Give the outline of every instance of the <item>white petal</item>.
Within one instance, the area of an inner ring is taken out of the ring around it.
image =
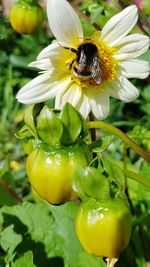
[[[77,109],[82,115],[85,119],[87,118],[91,110],[91,109],[88,97],[85,95],[83,93],[79,103],[77,107]]]
[[[115,56],[116,59],[118,60],[122,60],[134,58],[138,57],[147,51],[149,47],[150,41],[149,37],[145,35],[141,34],[132,34],[126,37],[120,42],[118,47],[117,48],[117,53]]]
[[[75,107],[76,107],[81,97],[82,92],[78,85],[74,83],[73,83],[71,84],[70,84],[68,88],[65,89],[67,90],[61,90],[57,95],[55,101],[55,108],[62,109],[63,107],[67,102],[71,104]]]
[[[69,60],[72,56],[73,51],[72,53],[70,50],[66,49],[55,43],[56,44],[53,44],[44,48],[38,56],[37,59],[38,62],[31,63],[30,67],[31,66],[34,66],[42,69],[45,63],[45,70],[53,68],[60,72],[63,70],[64,71],[68,71],[69,68],[68,63]]]
[[[113,81],[109,86],[108,84],[108,90],[111,96],[118,99],[122,100],[124,102],[130,102],[134,100],[139,96],[139,92],[137,88],[132,84],[124,77],[120,76],[117,80]]]
[[[60,91],[58,90],[63,90],[63,88],[66,88],[71,81],[71,80],[70,76],[69,79],[67,76],[64,80],[63,75],[60,79],[55,77],[55,75],[52,77],[51,77],[46,73],[37,77],[31,81],[26,85],[18,92],[17,97],[18,101],[22,103],[27,104],[39,103],[47,100],[56,96],[56,94]]]
[[[27,66],[32,67],[33,67],[43,70],[51,70],[49,69],[53,68],[53,66],[49,59],[48,58],[44,58],[44,59],[33,61],[35,62],[32,62]]]
[[[121,74],[127,78],[135,78],[144,79],[149,76],[150,71],[150,67],[148,62],[140,60],[132,59],[130,60],[124,61],[119,64],[120,65],[122,69]]]
[[[47,72],[43,74],[38,76],[29,82],[24,86],[21,88],[17,94],[17,98],[22,96],[28,94],[28,90],[29,91],[33,88],[41,85],[48,81],[51,76],[51,73],[49,72]]]
[[[55,102],[55,108],[57,109],[61,109],[64,105],[62,101],[62,98],[65,93],[68,89],[70,87],[67,86],[63,88],[58,92],[58,94],[56,95]]]
[[[88,93],[89,101],[91,108],[91,110],[94,115],[97,119],[103,119],[107,117],[109,113],[109,96],[107,90],[104,89],[106,88],[98,88],[97,90],[95,89],[89,88]]]
[[[111,18],[106,24],[103,29],[102,32],[102,39],[111,46],[115,46],[122,38],[128,34],[135,25],[138,19],[137,7],[134,5],[130,5],[132,6],[129,6],[119,13]]]
[[[64,103],[68,102],[74,106],[75,108],[78,103],[81,97],[82,93],[81,89],[78,85],[74,83],[74,85],[73,83],[64,95],[63,94],[62,102],[66,102]]]
[[[53,43],[49,45],[42,50],[37,57],[38,60],[51,57],[52,56],[54,56],[60,54],[63,48],[60,46],[58,42],[54,42],[56,43]]]
[[[70,47],[74,46],[74,42],[78,39],[83,37],[83,33],[81,24],[79,19],[75,12],[72,8],[70,4],[65,0],[48,0],[47,3],[47,11],[49,23],[51,29],[54,35],[57,39],[60,42],[68,44]]]

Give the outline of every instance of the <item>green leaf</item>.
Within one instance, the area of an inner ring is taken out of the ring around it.
[[[66,103],[61,113],[60,114],[60,118],[64,126],[64,130],[62,138],[62,144],[66,145],[74,143],[76,141],[80,134],[82,129],[82,124],[81,119],[79,114],[75,109],[73,106],[68,103]]]
[[[8,189],[8,187],[15,190],[15,184],[13,174],[12,176],[11,172],[6,172],[0,180],[0,206],[6,205],[11,206],[17,203],[16,199],[14,197],[10,192]]]
[[[63,126],[61,121],[53,111],[51,110],[46,106],[45,106],[40,113],[38,118],[37,121],[37,129],[38,133],[42,140],[43,141],[50,145],[53,148],[59,148],[61,145],[60,140],[62,136],[63,132]]]
[[[16,67],[27,69],[29,68],[28,65],[30,62],[28,58],[26,57],[21,56],[11,55],[9,59],[12,65],[14,65]]]
[[[150,50],[147,50],[146,53],[145,53],[140,56],[140,59],[145,60],[149,62],[150,60]]]
[[[128,190],[131,197],[134,202],[137,203],[143,202],[147,203],[146,205],[146,209],[150,211],[150,189],[142,184],[130,179],[128,179]],[[148,162],[144,161],[143,161],[140,166],[139,173],[140,174],[144,176],[149,178],[150,180],[150,164]]]
[[[128,135],[131,139],[133,139],[140,144],[147,145],[150,139],[150,131],[146,128],[140,125],[136,125]],[[149,88],[150,90],[150,87]]]
[[[88,37],[93,35],[94,34],[95,30],[94,26],[90,25],[92,24],[90,23],[82,17],[81,16],[81,21],[83,29],[84,37]]]
[[[150,84],[149,83],[146,85],[145,86],[141,92],[141,96],[143,97],[145,101],[144,104],[147,104],[145,103],[150,101]],[[149,60],[150,62],[150,58],[149,56]],[[148,60],[147,58],[146,60]],[[150,53],[149,54],[150,56]]]
[[[107,137],[103,137],[101,140],[97,140],[90,144],[89,147],[93,152],[100,153],[107,149],[110,144],[112,143],[114,136],[105,136]]]
[[[13,260],[13,259],[16,254],[15,249],[18,245],[19,244],[20,244],[22,240],[22,236],[21,235],[16,233],[14,230],[14,225],[11,225],[6,228],[5,228],[0,237],[0,244],[4,251],[7,251],[6,262],[8,262],[8,263]]]
[[[97,20],[101,14],[104,10],[104,6],[101,6],[97,8],[96,9],[95,11],[97,12],[94,12],[93,16],[91,16],[91,24],[93,24],[97,22]],[[90,11],[94,11],[95,10],[92,10]]]
[[[77,193],[82,200],[86,200],[87,198],[91,198],[91,197],[97,200],[99,200],[110,197],[109,196],[109,185],[107,179],[101,173],[98,169],[91,167],[84,168],[80,166],[76,170],[74,176],[73,188],[76,193],[77,191]]]
[[[24,119],[25,123],[28,127],[30,130],[32,135],[36,137],[37,137],[37,133],[34,121],[33,113],[34,105],[30,105],[27,109],[25,113],[25,115]]]
[[[21,257],[14,262],[12,263],[11,267],[36,267],[36,266],[33,262],[33,256],[32,251],[27,251],[29,252],[24,253]]]
[[[80,135],[80,139],[82,139],[82,140],[86,138],[88,135],[89,131],[88,130],[87,123],[83,117],[82,118],[81,113],[80,115],[79,113],[82,124],[82,127]]]
[[[6,159],[1,161],[0,162],[0,176],[1,178],[4,174],[5,173],[8,171],[9,165],[8,160]]]
[[[117,187],[120,192],[123,192],[125,188],[125,178],[123,172],[119,166],[113,161],[106,159],[103,158],[102,161],[104,168],[108,175],[108,179],[110,183],[114,183]]]
[[[34,262],[35,266],[54,267],[87,267],[87,262],[89,267],[104,267],[105,265],[102,258],[91,255],[85,252],[81,246],[75,232],[75,223],[76,213],[78,209],[78,205],[73,202],[69,202],[61,206],[54,206],[50,205],[46,202],[35,204],[25,202],[20,207],[19,205],[12,207],[3,207],[0,211],[0,222],[1,220],[6,230],[11,224],[12,230],[12,234],[8,230],[7,239],[8,237],[9,246],[3,246],[5,253],[7,253],[7,248],[9,247],[10,254],[9,255],[9,265],[15,267],[23,267],[24,259],[29,260],[29,264],[26,264],[27,267]],[[14,261],[14,255],[16,261],[13,263],[18,265],[12,265],[12,260]],[[16,237],[17,242],[12,239]],[[33,262],[32,259],[31,250],[33,254]],[[10,241],[12,235],[14,236]],[[1,215],[3,219],[2,221]]]
[[[35,205],[30,203],[24,202],[21,206],[17,205],[12,207],[5,207],[1,208],[0,213],[2,215],[4,224],[3,227],[9,225],[13,225],[12,230],[12,235],[7,232],[8,246],[5,242],[6,238],[4,234],[3,240],[3,250],[7,253],[9,245],[9,256],[6,261],[10,263],[14,257],[15,252],[15,258],[20,258],[20,253],[22,254],[28,251],[32,250],[35,265],[47,267],[51,266],[51,258],[58,256],[61,256],[61,247],[63,247],[63,243],[62,243],[61,239],[57,233],[54,228],[54,220],[47,206],[41,203]],[[17,238],[18,232],[20,240]],[[16,242],[20,245],[16,247]],[[17,241],[15,241],[14,242],[15,236]],[[5,234],[5,230],[2,232]]]
[[[16,188],[14,177],[14,176],[11,171],[7,171],[7,173],[6,171],[2,178],[11,188],[15,190]]]
[[[110,6],[105,4],[104,1],[99,2],[101,3],[90,2],[93,3],[89,6],[89,10],[91,14],[91,22],[92,24],[95,23],[99,25],[101,29],[102,27],[103,29],[103,27],[108,20],[115,14],[116,14],[116,10],[113,5]]]
[[[145,104],[140,106],[142,107],[140,107],[143,112],[145,112],[149,117],[150,113],[150,104],[148,101],[147,103],[143,103]]]

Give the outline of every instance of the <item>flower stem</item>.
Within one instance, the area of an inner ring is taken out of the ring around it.
[[[137,144],[125,134],[119,129],[111,125],[101,121],[94,121],[90,122],[87,122],[87,125],[89,129],[94,128],[100,128],[105,129],[112,133],[120,138],[126,143],[138,154],[148,162],[150,163],[150,154],[148,153]]]
[[[126,170],[123,171],[126,177],[127,177],[138,182],[142,183],[144,185],[149,187],[150,189],[150,178],[143,176],[135,172],[131,171],[130,171],[126,169]]]
[[[123,150],[123,170],[125,178],[125,191],[130,207],[132,214],[134,213],[134,210],[132,202],[130,198],[130,197],[128,189],[128,185],[127,174],[127,145],[128,144],[124,143]]]
[[[95,128],[91,128],[91,138],[92,142],[96,140],[96,129]],[[91,112],[89,115],[89,121],[93,121],[93,115]]]
[[[4,188],[10,193],[13,198],[15,198],[16,202],[21,204],[22,202],[22,200],[16,193],[6,182],[1,179],[0,178],[0,183],[3,187]]]
[[[114,267],[115,263],[119,260],[117,258],[109,259],[108,257],[106,260],[107,266],[105,267]]]

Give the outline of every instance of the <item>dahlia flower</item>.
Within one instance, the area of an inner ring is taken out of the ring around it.
[[[18,92],[17,97],[18,101],[27,104],[39,103],[55,97],[55,108],[60,109],[68,102],[71,104],[86,118],[91,111],[97,119],[104,119],[109,113],[110,97],[116,98],[124,102],[129,102],[135,100],[139,94],[138,89],[127,79],[134,78],[145,79],[149,74],[149,63],[137,58],[149,49],[149,37],[139,33],[129,34],[129,33],[138,21],[138,11],[135,5],[129,6],[122,11],[111,18],[105,25],[102,31],[96,31],[93,35],[88,38],[84,38],[81,23],[77,15],[70,5],[66,0],[47,0],[47,11],[49,24],[52,32],[57,40],[42,50],[37,57],[36,61],[30,64],[31,67],[35,67],[41,70],[40,75],[28,83]]]

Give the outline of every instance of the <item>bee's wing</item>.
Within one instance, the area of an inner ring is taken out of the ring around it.
[[[95,57],[93,59],[93,64],[91,66],[91,73],[92,77],[96,83],[96,84],[100,84],[102,81],[102,73],[98,59],[98,57],[96,54]]]
[[[87,57],[83,49],[81,52],[81,53],[78,65],[79,65],[78,68],[79,72],[80,72],[84,71],[87,65]]]

